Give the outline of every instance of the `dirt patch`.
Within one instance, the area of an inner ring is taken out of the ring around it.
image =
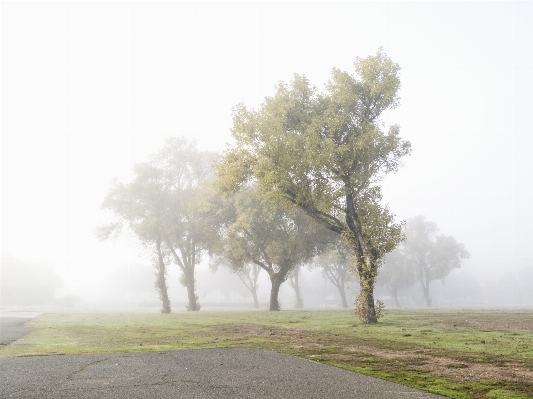
[[[524,331],[533,332],[533,311],[513,312],[495,312],[485,314],[478,312],[474,315],[466,312],[462,312],[455,314],[445,314],[439,315],[439,324],[434,326],[449,328],[469,327],[487,331]]]
[[[256,325],[251,324],[247,325],[226,325],[217,327],[219,331],[230,334],[236,338],[244,338],[257,337],[275,339],[291,340],[289,345],[285,344],[282,348],[299,351],[314,350],[320,351],[320,357],[331,361],[349,364],[356,354],[364,354],[386,360],[394,364],[412,369],[424,370],[435,376],[445,378],[457,382],[469,382],[487,380],[495,380],[516,382],[530,385],[533,380],[533,372],[523,365],[517,362],[506,362],[499,365],[484,363],[473,363],[436,355],[432,349],[419,348],[410,350],[396,350],[384,349],[372,346],[359,345],[349,346],[335,344],[337,336],[328,334],[310,335],[308,330],[292,329],[271,329]],[[341,353],[324,353],[320,350],[333,347],[330,345],[339,346]],[[445,321],[453,324],[453,320]],[[353,356],[345,352],[353,352]]]
[[[285,337],[309,337],[310,335],[308,330],[294,329],[284,329],[268,328],[253,324],[245,324],[241,325],[227,325],[217,326],[218,331],[226,333],[231,333],[235,337],[240,338],[249,337],[247,338],[260,337],[265,337],[265,338],[274,336]]]
[[[485,363],[475,363],[460,361],[451,358],[436,356],[433,354],[431,349],[423,349],[396,351],[358,345],[342,348],[347,351],[363,353],[423,370],[428,371],[433,375],[446,378],[458,382],[466,382],[488,380],[502,380],[529,384],[533,379],[533,372],[524,368],[524,366],[518,363],[506,362],[505,365],[497,366]],[[329,355],[334,357],[338,355]]]

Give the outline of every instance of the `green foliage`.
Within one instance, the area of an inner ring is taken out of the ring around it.
[[[429,295],[429,285],[432,280],[444,280],[451,270],[461,267],[462,261],[470,256],[463,244],[459,243],[451,236],[437,235],[438,229],[435,223],[426,221],[424,216],[418,216],[408,220],[406,226],[406,240],[403,244],[401,250],[405,262],[411,266],[416,278],[420,283],[428,306],[431,306],[431,299]]]
[[[453,269],[461,267],[462,261],[468,258],[469,254],[463,244],[459,243],[451,236],[438,235],[438,229],[436,223],[427,221],[424,216],[418,216],[408,220],[404,227],[405,240],[393,251],[386,256],[386,261],[378,279],[380,284],[385,284],[395,299],[397,306],[399,306],[397,295],[398,289],[412,286],[416,281],[420,283],[427,305],[431,306],[431,299],[429,295],[429,285],[431,281],[438,280],[443,281]]]
[[[376,309],[376,315],[377,319],[379,319],[385,315],[386,311],[384,303],[380,300],[377,300],[376,303],[375,307]]]
[[[133,180],[126,184],[115,181],[100,208],[113,212],[117,219],[112,223],[98,228],[97,234],[100,239],[106,239],[120,233],[125,224],[133,232],[143,246],[155,249],[154,264],[158,271],[158,280],[156,284],[162,298],[167,298],[165,280],[166,266],[170,258],[182,271],[182,282],[187,288],[189,299],[188,310],[199,310],[194,285],[194,267],[200,262],[202,254],[211,251],[217,244],[219,231],[216,227],[214,205],[214,192],[211,185],[213,153],[197,151],[196,142],[190,142],[183,138],[173,137],[167,140],[163,148],[151,157],[148,162],[136,164],[133,169]],[[164,303],[162,308],[169,309],[169,303]]]
[[[236,191],[256,183],[263,197],[280,204],[298,207],[311,218],[330,230],[342,235],[351,248],[364,297],[364,319],[373,322],[377,321],[372,296],[375,276],[383,255],[394,248],[399,240],[400,228],[386,206],[380,205],[381,193],[377,185],[384,175],[395,172],[399,168],[401,158],[410,153],[410,144],[400,139],[398,126],[392,126],[384,133],[379,117],[383,111],[398,106],[399,66],[395,64],[380,50],[375,56],[355,60],[355,75],[334,69],[324,94],[319,94],[305,76],[295,75],[290,84],[280,83],[273,97],[267,97],[259,110],[250,110],[241,104],[234,108],[232,133],[236,143],[234,147],[227,150],[217,164],[217,186],[220,191]]]
[[[310,260],[328,244],[320,241],[322,229],[315,225],[300,211],[296,209],[285,210],[276,203],[263,199],[256,190],[251,188],[242,191],[226,199],[225,205],[231,209],[225,213],[234,217],[227,219],[223,244],[218,251],[218,255],[230,264],[232,269],[238,272],[245,269],[250,264],[254,264],[266,271],[270,278],[272,284],[270,304],[270,310],[280,310],[277,291],[282,283],[289,277],[289,273],[297,266]]]

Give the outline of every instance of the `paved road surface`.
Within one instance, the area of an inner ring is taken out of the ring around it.
[[[41,314],[37,312],[26,312],[16,311],[0,310],[0,345],[6,345],[12,342],[30,332],[31,328],[25,326],[25,323],[31,319]]]
[[[299,399],[328,398],[395,399],[399,398],[436,399],[441,397],[304,359],[260,349],[207,349],[161,352],[149,352],[89,355],[63,355],[8,358],[0,358],[0,398],[38,398],[159,399],[179,398],[183,399],[258,398],[282,398]]]

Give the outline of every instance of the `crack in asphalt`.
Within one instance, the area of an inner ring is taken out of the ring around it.
[[[93,364],[95,364],[111,359],[111,357],[105,357],[107,358],[99,359],[95,360],[87,363],[83,365],[82,366],[81,368],[70,373],[65,379],[65,381],[70,380],[77,374],[85,370],[85,368]]]

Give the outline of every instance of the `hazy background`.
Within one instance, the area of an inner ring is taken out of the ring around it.
[[[384,199],[401,220],[421,214],[464,244],[471,255],[461,270],[453,271],[446,286],[463,290],[478,289],[477,305],[498,305],[497,292],[510,287],[506,305],[533,306],[533,297],[516,296],[526,288],[533,293],[533,210],[533,2],[237,2],[120,2],[1,2],[1,233],[2,271],[5,276],[7,264],[23,260],[51,271],[57,297],[94,301],[119,294],[118,300],[143,301],[129,296],[140,292],[158,305],[149,258],[127,234],[117,241],[99,242],[93,234],[96,226],[112,218],[98,209],[114,176],[127,181],[132,166],[160,148],[168,135],[181,135],[198,140],[199,148],[220,151],[230,142],[231,108],[240,102],[257,107],[280,80],[288,81],[294,73],[304,74],[321,90],[333,66],[350,71],[355,58],[375,54],[379,46],[402,67],[401,105],[385,115],[386,124],[399,123],[402,137],[412,142],[413,152],[400,172],[384,181]],[[199,267],[198,286],[201,301],[207,302],[211,285],[223,281],[235,292],[240,283],[235,276],[215,279],[204,266]],[[177,269],[169,274],[170,296],[177,311],[180,295],[185,299],[185,288],[179,285]],[[328,287],[319,273],[308,273],[302,280],[321,286],[326,299]],[[290,300],[281,298],[285,308],[291,307]]]

